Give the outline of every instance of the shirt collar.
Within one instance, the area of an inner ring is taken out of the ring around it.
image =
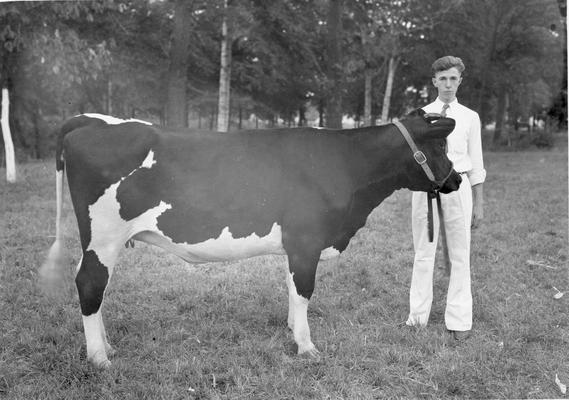
[[[434,103],[436,106],[442,109],[443,105],[445,104],[438,96]],[[459,104],[459,103],[456,97],[455,98],[451,103],[448,103],[450,108],[454,108],[452,107]]]

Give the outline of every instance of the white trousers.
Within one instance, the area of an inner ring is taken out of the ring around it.
[[[440,194],[451,267],[445,314],[445,323],[448,330],[463,331],[472,329],[472,304],[470,266],[470,252],[472,205],[472,192],[470,183],[465,173],[459,190],[448,194]],[[406,324],[413,326],[423,326],[427,325],[433,299],[433,277],[436,251],[439,234],[439,221],[436,200],[433,200],[434,241],[429,243],[427,219],[428,208],[426,192],[412,192],[412,228],[415,253],[410,294],[410,312]]]

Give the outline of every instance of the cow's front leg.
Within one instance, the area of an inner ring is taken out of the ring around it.
[[[293,302],[294,297],[291,291],[296,291],[291,273],[287,264],[285,274],[286,272],[286,281],[288,292],[288,313],[287,324],[288,328],[294,331],[294,300]]]
[[[287,273],[287,282],[289,297],[288,326],[293,332],[294,338],[298,348],[298,354],[302,354],[306,353],[313,356],[317,355],[318,351],[312,342],[307,318],[307,314],[309,299],[303,296],[298,294],[297,290],[294,283],[294,273]]]
[[[317,263],[320,255],[320,251],[315,251],[311,252],[290,250],[287,251],[289,262],[289,269],[286,276],[289,299],[288,326],[293,332],[294,339],[298,347],[298,354],[307,354],[315,357],[318,355],[318,351],[311,340],[310,329],[308,324],[307,313],[309,301],[314,289],[314,285]]]

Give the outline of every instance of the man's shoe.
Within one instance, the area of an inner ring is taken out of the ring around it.
[[[451,332],[453,336],[454,340],[459,341],[463,341],[467,340],[470,336],[471,335],[471,331],[469,330],[465,331],[451,331]]]

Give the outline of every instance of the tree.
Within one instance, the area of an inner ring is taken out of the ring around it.
[[[187,94],[187,69],[189,54],[189,43],[191,39],[190,29],[192,25],[191,20],[191,6],[193,5],[185,0],[175,0],[174,7],[174,26],[171,50],[170,51],[170,64],[168,72],[168,89],[166,107],[166,121],[167,125],[175,127],[185,127],[188,123]]]
[[[552,106],[549,111],[549,115],[556,120],[558,129],[567,128],[567,88],[568,84],[567,79],[568,62],[567,57],[567,0],[558,0],[559,11],[560,15],[560,20],[558,24],[552,24],[551,27],[552,32],[561,36],[563,44],[563,62],[561,70],[562,72],[562,81],[559,92]]]
[[[250,99],[252,105],[246,109],[258,116],[274,123],[279,115],[291,125],[298,114],[298,124],[305,123],[304,112],[309,101],[319,95],[318,83],[323,74],[320,63],[323,52],[319,39],[323,37],[324,29],[323,25],[314,23],[322,19],[320,7],[315,7],[312,2],[292,0],[273,2],[254,0],[249,4],[249,14],[242,7],[239,13],[241,20],[238,25],[243,33],[236,35],[233,47],[232,86],[239,97]],[[242,111],[246,111],[243,107],[243,102],[239,102]],[[250,26],[249,30],[244,30],[242,26]]]
[[[422,42],[427,35],[434,34],[433,29],[440,21],[442,16],[446,15],[455,5],[454,3],[436,0],[427,1],[423,0],[401,0],[388,5],[381,1],[384,12],[383,21],[384,39],[381,44],[388,62],[388,69],[386,86],[382,111],[382,120],[387,121],[389,116],[394,78],[401,61],[407,57],[409,53],[415,51],[416,42]]]
[[[342,0],[329,0],[329,7],[327,21],[327,39],[326,43],[327,55],[327,76],[330,83],[328,95],[326,124],[327,128],[342,129],[342,90],[343,86],[342,71],[342,53],[341,49],[342,27]]]
[[[6,178],[9,183],[16,183],[16,163],[9,118],[9,106],[10,102],[9,97],[9,86],[11,86],[11,77],[14,73],[15,61],[17,54],[20,50],[19,35],[12,28],[12,23],[17,28],[21,23],[20,16],[15,13],[9,12],[1,16],[4,28],[0,35],[0,61],[2,66],[0,72],[1,107],[0,122],[4,144],[6,164]]]
[[[2,8],[0,12],[0,20],[4,28],[0,35],[0,60],[2,67],[0,74],[1,86],[3,90],[3,105],[2,123],[6,151],[11,151],[12,145],[10,126],[15,130],[14,142],[20,147],[33,148],[39,157],[39,132],[38,128],[41,106],[37,92],[44,86],[39,78],[38,64],[45,64],[45,59],[42,55],[46,48],[61,42],[61,37],[58,26],[47,28],[47,21],[61,18],[76,17],[85,9],[83,5],[73,4],[59,4],[51,6],[40,4],[15,3]],[[95,50],[87,53],[79,52],[74,55],[82,61],[96,61],[98,54]],[[29,121],[34,125],[35,136],[31,138],[26,134],[25,123]],[[60,65],[56,64],[50,65],[51,71],[56,75],[60,70]],[[11,180],[15,180],[15,165],[9,165],[8,171],[12,176]],[[7,159],[11,164],[15,158],[13,154],[8,154]],[[27,63],[31,58],[32,53],[36,58],[32,63]],[[55,93],[50,93],[49,101],[53,101]],[[89,68],[94,72],[97,67],[97,63]],[[44,47],[37,45],[43,42]],[[17,93],[15,97],[10,92]],[[69,74],[72,78],[77,75]],[[28,90],[32,86],[34,90]]]
[[[220,71],[219,86],[218,120],[217,125],[217,130],[221,132],[227,132],[229,129],[230,107],[230,91],[231,69],[232,40],[228,30],[228,15],[228,4],[227,0],[224,0],[222,27]]]
[[[393,85],[396,70],[400,61],[400,56],[397,51],[390,51],[389,53],[388,69],[386,85],[381,116],[381,119],[384,123],[388,121]],[[399,47],[397,37],[388,37],[395,43],[389,46],[391,48],[395,47]]]
[[[105,112],[108,103],[105,98],[108,93],[109,71],[115,60],[111,54],[111,49],[117,45],[109,36],[123,39],[125,35],[107,35],[108,31],[120,25],[112,20],[119,20],[118,16],[129,17],[132,13],[121,14],[125,11],[113,3],[63,2],[59,3],[31,2],[12,4],[9,8],[3,7],[1,11],[9,14],[10,22],[18,36],[18,51],[13,53],[14,65],[9,74],[10,87],[15,95],[11,96],[10,123],[13,129],[15,146],[25,150],[32,156],[38,158],[50,153],[45,152],[54,147],[54,128],[61,119],[82,112]],[[122,17],[120,24],[123,29],[127,19]]]
[[[372,92],[372,80],[381,81],[373,85],[378,97],[382,96],[382,101],[377,100],[381,109],[381,118],[384,122],[389,119],[394,96],[398,105],[405,92],[394,92],[394,88],[400,84],[395,80],[399,68],[406,65],[408,59],[414,58],[418,48],[423,47],[427,36],[435,34],[433,29],[440,21],[442,16],[453,6],[454,2],[435,0],[400,0],[396,1],[376,0],[360,0],[350,3],[349,13],[352,17],[349,27],[357,39],[350,44],[356,51],[350,53],[351,62],[363,66],[353,70],[351,74],[358,74],[364,77],[364,120],[368,122],[371,118]],[[398,79],[408,79],[406,76]]]
[[[468,67],[460,94],[461,102],[478,110],[485,122],[496,121],[499,129],[510,121],[550,109],[552,97],[567,85],[561,80],[564,16],[555,0],[353,0],[285,0],[274,2],[259,0],[228,0],[228,12],[224,14],[221,0],[163,1],[133,0],[126,2],[103,1],[81,2],[32,2],[10,3],[0,8],[2,75],[11,91],[10,119],[15,147],[39,158],[53,145],[54,135],[49,128],[68,116],[83,112],[110,112],[120,117],[136,117],[181,126],[189,123],[213,129],[225,106],[227,118],[217,126],[229,125],[231,114],[241,128],[253,114],[260,124],[306,124],[305,112],[317,110],[322,125],[340,127],[342,115],[347,114],[370,125],[382,111],[384,119],[401,114],[428,101],[427,89],[431,87],[428,64],[441,55],[452,54],[462,57]],[[227,15],[226,55],[232,59],[224,79],[220,73],[221,28],[223,15]],[[229,92],[220,108],[220,76]],[[564,111],[551,111],[555,116]]]
[[[375,119],[372,114],[373,106],[374,80],[384,75],[386,62],[381,44],[383,38],[381,30],[382,21],[381,14],[383,10],[372,1],[359,1],[350,4],[349,13],[350,17],[346,26],[348,46],[346,50],[348,57],[348,72],[350,81],[360,82],[362,73],[364,78],[363,85],[363,123],[368,126],[374,125]],[[376,91],[383,91],[383,82],[375,83]],[[350,87],[352,93],[358,87],[356,83],[356,87]],[[359,112],[355,111],[356,119],[359,119]],[[356,110],[362,101],[358,100]]]
[[[1,99],[2,100],[0,121],[4,142],[6,161],[6,178],[8,183],[12,183],[16,182],[16,166],[14,149],[9,122],[9,91],[7,87],[3,87]]]
[[[496,122],[497,127],[494,137],[494,142],[500,142],[507,115],[511,115],[514,120],[519,116],[528,116],[535,110],[548,107],[550,100],[543,103],[546,97],[550,99],[552,90],[559,87],[561,63],[561,38],[555,36],[551,30],[551,24],[559,20],[556,0],[470,0],[464,2],[462,7],[454,9],[443,18],[448,35],[435,38],[432,43],[437,52],[457,55],[463,58],[467,67],[465,78],[460,91],[461,101],[478,111],[483,123]],[[467,47],[471,51],[464,51]],[[536,100],[539,104],[533,104]]]
[[[230,124],[230,100],[231,78],[233,65],[232,60],[233,46],[240,40],[247,40],[255,24],[251,16],[249,9],[251,5],[244,1],[235,0],[230,3],[226,0],[223,3],[221,28],[221,52],[220,63],[219,86],[218,117],[217,130],[223,132],[228,132]]]

